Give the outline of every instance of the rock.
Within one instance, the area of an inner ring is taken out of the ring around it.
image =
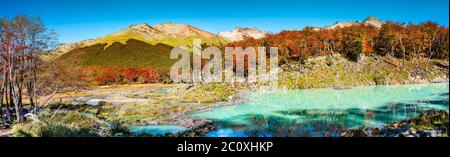
[[[380,135],[380,131],[382,131],[378,128],[374,128],[376,129],[373,129],[372,134],[374,136],[379,136]]]
[[[439,78],[441,77],[437,78],[436,78],[432,80],[432,83],[445,83],[449,81],[443,78]]]
[[[347,132],[343,132],[340,134],[341,137],[345,137],[347,134]]]
[[[33,121],[39,121],[38,117],[34,114],[30,113],[28,113],[24,115],[25,118],[30,119]]]
[[[418,117],[404,120],[400,122],[395,122],[391,124],[387,125],[383,128],[369,128],[347,129],[340,129],[340,135],[346,137],[361,137],[365,136],[370,137],[435,137],[448,136],[448,111],[443,111],[429,110],[419,115]],[[416,130],[422,126],[432,127],[432,129],[426,130]]]
[[[411,134],[416,134],[417,133],[415,129],[413,128],[410,129]]]
[[[428,137],[428,133],[424,131],[417,131],[418,138],[419,137]]]
[[[437,137],[437,132],[434,130],[430,130],[432,131],[428,131],[428,134],[432,137]]]
[[[10,137],[11,135],[11,130],[9,129],[4,129],[0,128],[0,137]]]
[[[397,128],[399,125],[399,123],[394,123],[391,125],[395,128]]]
[[[114,134],[114,137],[121,137],[125,134],[121,133],[118,133]]]
[[[371,137],[373,136],[372,131],[372,129],[368,128],[366,128],[364,132],[366,136]]]
[[[401,132],[401,135],[405,137],[409,136],[411,134],[408,132]]]

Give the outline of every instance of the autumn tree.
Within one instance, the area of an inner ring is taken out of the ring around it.
[[[428,58],[432,58],[434,56],[435,50],[434,48],[433,50],[433,42],[434,44],[438,36],[438,24],[428,21],[429,22],[422,23],[418,25],[419,29],[423,32],[422,39],[422,49],[424,49],[425,53],[425,54]]]
[[[239,46],[243,47],[254,46],[270,46],[277,47],[280,52],[280,63],[286,63],[290,61],[297,61],[300,63],[309,57],[321,56],[336,53],[341,53],[351,60],[357,61],[360,54],[369,54],[374,53],[383,56],[391,56],[404,59],[405,60],[422,56],[445,59],[449,57],[448,42],[448,27],[444,27],[432,22],[428,22],[417,24],[411,24],[405,25],[404,23],[387,21],[379,28],[372,25],[358,24],[348,27],[329,29],[319,29],[311,27],[307,27],[302,30],[281,31],[275,34],[270,34],[261,39],[247,39],[228,44],[227,46]]]
[[[432,50],[433,48],[436,52],[433,57],[443,59],[448,59],[449,57],[449,29],[444,27],[440,27],[437,32],[437,34],[436,38],[433,43]]]
[[[25,98],[28,98],[28,103],[32,106],[33,110],[37,107],[36,83],[37,81],[37,70],[39,62],[39,58],[38,53],[43,53],[51,47],[55,40],[55,34],[47,29],[39,18],[20,15],[12,19],[4,18],[0,20],[0,61],[2,76],[1,74],[0,104],[0,108],[5,107],[7,118],[9,120],[10,115],[15,115],[15,121],[19,122],[21,119],[24,113],[23,109]]]
[[[348,27],[345,35],[342,42],[343,46],[343,50],[342,51],[343,53],[349,60],[357,62],[360,58],[360,54],[365,53],[367,52],[366,45],[367,39],[363,32],[361,32],[361,28],[357,26],[351,26],[353,27]]]
[[[400,42],[399,42],[401,38],[399,32],[402,28],[403,23],[396,23],[389,21],[383,24],[382,24],[379,36],[378,37],[376,47],[376,53],[383,56],[388,56],[386,55],[393,56],[398,56]]]

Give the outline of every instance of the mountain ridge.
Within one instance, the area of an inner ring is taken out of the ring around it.
[[[169,22],[165,22],[154,26],[153,27],[147,24],[134,24],[127,28],[111,34],[96,39],[91,45],[100,44],[108,44],[104,47],[106,48],[116,42],[124,44],[130,39],[139,40],[147,43],[153,45],[160,43],[168,45],[174,47],[180,46],[190,50],[192,43],[192,38],[201,39],[204,44],[210,45],[214,45],[218,46],[223,44],[226,41],[217,35],[200,29],[192,26],[191,25],[177,24]]]
[[[326,26],[321,29],[331,29],[347,27],[359,24],[370,25],[375,26],[373,27],[381,28],[381,27],[384,22],[383,22],[379,19],[374,16],[370,16],[364,20],[362,21],[364,22],[348,22],[350,21],[345,22],[341,22],[337,21],[335,24]]]
[[[148,23],[137,24],[133,24],[128,27],[104,36],[93,39],[89,39],[78,42],[69,43],[65,43],[52,50],[50,54],[44,56],[45,60],[51,60],[51,58],[55,58],[60,56],[63,54],[78,48],[105,44],[104,49],[116,42],[126,44],[128,40],[137,40],[142,41],[151,45],[155,45],[159,43],[175,47],[179,46],[191,51],[192,39],[201,39],[204,44],[216,46],[220,46],[229,42],[240,41],[247,37],[258,39],[265,37],[267,33],[256,28],[237,27],[230,31],[222,31],[216,34],[209,32],[187,24],[178,24],[170,22],[165,22],[151,27]],[[370,16],[361,22],[336,22],[335,24],[326,26],[321,28],[308,26],[314,30],[327,29],[333,29],[339,27],[346,27],[358,24],[372,25],[378,28],[380,28],[383,23],[381,20],[373,16]]]
[[[259,39],[264,37],[268,34],[267,33],[256,28],[250,28],[240,27],[236,27],[236,28],[230,31],[223,31],[218,33],[219,36],[233,42],[236,41],[240,41],[244,39],[246,37],[250,37],[255,39]]]

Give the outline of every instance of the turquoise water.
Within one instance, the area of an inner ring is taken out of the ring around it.
[[[386,124],[416,116],[426,110],[435,109],[448,111],[449,87],[448,83],[434,84],[398,85],[366,86],[356,87],[349,89],[335,89],[331,88],[268,92],[257,92],[251,93],[246,96],[247,102],[242,104],[231,106],[218,108],[211,111],[196,113],[190,116],[197,118],[211,119],[215,121],[219,129],[209,133],[205,136],[223,137],[236,136],[240,137],[255,136],[337,136],[337,129],[342,128],[355,128],[364,126],[369,127],[382,127]]]
[[[173,125],[149,125],[145,126],[130,126],[127,128],[131,131],[130,132],[136,135],[145,134],[160,135],[164,135],[167,133],[176,133],[181,132],[187,130],[187,128],[181,126]]]

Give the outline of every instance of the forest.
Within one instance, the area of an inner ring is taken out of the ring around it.
[[[271,34],[264,38],[256,40],[252,38],[248,38],[242,41],[230,43],[226,46],[240,46],[244,47],[253,46],[274,46],[279,48],[282,61],[292,60],[302,62],[307,58],[335,53],[340,53],[346,56],[349,60],[358,61],[361,54],[375,54],[383,56],[394,56],[400,58],[408,59],[422,57],[429,58],[448,59],[449,55],[449,28],[437,24],[433,22],[426,22],[418,24],[407,24],[389,21],[382,24],[381,29],[371,25],[358,24],[347,27],[331,29],[321,29],[317,30],[312,27],[307,27],[302,30],[286,30],[279,33]]]

